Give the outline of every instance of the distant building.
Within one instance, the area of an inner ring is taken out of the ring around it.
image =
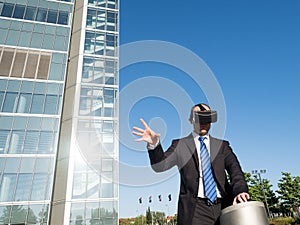
[[[118,218],[118,144],[118,105],[116,99],[118,88],[118,63],[119,5],[118,0],[0,0],[0,224],[39,224],[43,225],[90,224],[118,224]]]

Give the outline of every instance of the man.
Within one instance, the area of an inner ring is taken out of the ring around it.
[[[159,141],[159,135],[152,131],[143,119],[139,119],[145,128],[133,127],[133,134],[141,137],[135,141],[145,141],[147,145],[149,156],[153,170],[157,172],[161,172],[169,169],[174,166],[178,167],[180,174],[181,181],[178,205],[178,225],[219,225],[219,218],[221,213],[221,209],[229,205],[247,201],[250,197],[248,193],[248,187],[238,160],[227,141],[216,139],[208,134],[212,122],[216,122],[217,118],[217,112],[211,110],[208,105],[201,103],[192,107],[189,120],[193,127],[193,131],[189,136],[173,141],[170,147],[164,152]],[[231,184],[228,183],[226,171],[230,178]]]

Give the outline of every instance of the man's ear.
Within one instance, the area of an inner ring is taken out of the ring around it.
[[[189,121],[192,125],[193,123],[193,119],[191,118],[189,118]]]

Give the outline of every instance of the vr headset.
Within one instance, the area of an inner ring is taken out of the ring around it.
[[[198,112],[194,111],[193,114],[193,122],[196,123],[204,124],[207,123],[213,123],[217,121],[217,111],[212,110],[210,111],[196,111]]]

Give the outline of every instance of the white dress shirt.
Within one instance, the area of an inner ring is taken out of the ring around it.
[[[204,193],[204,186],[202,170],[201,164],[200,153],[200,143],[199,138],[200,136],[194,132],[191,134],[193,134],[194,140],[198,155],[199,167],[200,176],[199,181],[198,197],[202,198],[206,198],[205,194]],[[205,137],[204,142],[207,148],[209,154],[210,156],[210,137],[208,134],[201,137]],[[217,197],[220,198],[221,196],[221,195],[217,187],[216,186],[217,193]]]

